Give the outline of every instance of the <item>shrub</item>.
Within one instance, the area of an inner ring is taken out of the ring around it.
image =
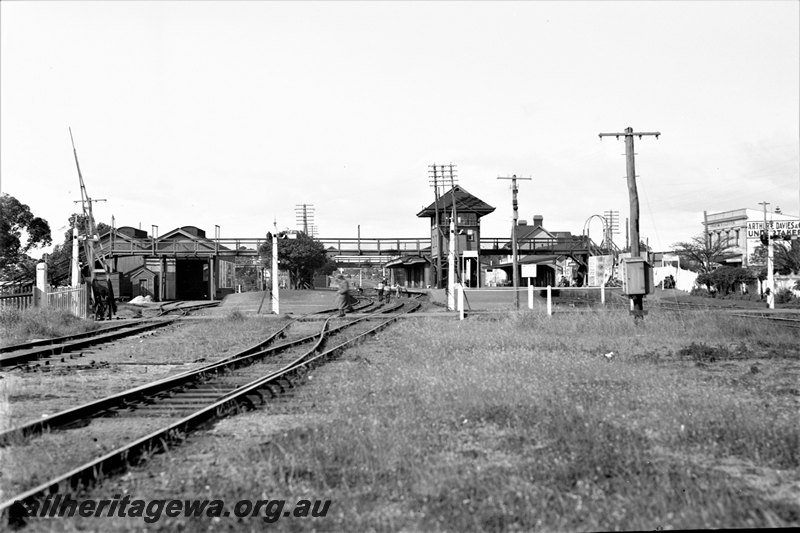
[[[97,329],[100,324],[90,320],[81,320],[69,312],[43,308],[30,308],[25,310],[3,309],[0,313],[0,344],[14,344],[34,338],[43,338],[63,336]]]
[[[690,295],[692,296],[709,297],[709,291],[705,288],[700,287],[696,287],[691,290]]]
[[[790,303],[794,299],[794,295],[791,289],[787,288],[776,291],[775,298],[775,304],[781,304]]]

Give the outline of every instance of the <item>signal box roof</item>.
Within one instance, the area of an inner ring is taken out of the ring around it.
[[[435,218],[436,210],[448,212],[452,207],[454,196],[457,212],[469,212],[474,213],[479,217],[492,213],[496,209],[474,196],[460,186],[457,185],[441,195],[438,200],[428,206],[419,212],[416,216],[423,218]]]

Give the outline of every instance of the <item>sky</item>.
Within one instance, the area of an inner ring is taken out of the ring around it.
[[[623,247],[629,207],[624,141],[597,134],[625,130],[662,133],[660,137],[634,138],[642,238],[659,251],[702,232],[703,213],[758,207],[763,200],[791,215],[800,212],[800,5],[797,1],[673,2],[213,2],[67,2],[0,2],[0,190],[17,198],[49,222],[58,243],[81,196],[70,138],[72,132],[88,194],[95,199],[95,220],[165,232],[183,225],[199,226],[211,237],[217,224],[222,238],[263,236],[276,221],[279,228],[297,228],[296,205],[312,204],[318,237],[362,238],[430,236],[429,221],[415,215],[435,199],[428,177],[429,164],[454,164],[460,186],[497,209],[481,220],[483,237],[510,236],[512,215],[510,182],[497,177],[514,175],[532,179],[519,182],[519,219],[543,215],[545,229],[581,234],[585,226],[599,243],[602,225],[593,215],[618,210],[621,222],[615,241]]]

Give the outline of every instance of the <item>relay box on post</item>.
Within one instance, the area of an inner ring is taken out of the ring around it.
[[[653,275],[652,267],[644,258],[638,257],[632,257],[630,258],[624,258],[622,262],[622,273],[623,293],[627,295],[642,295],[654,293]]]

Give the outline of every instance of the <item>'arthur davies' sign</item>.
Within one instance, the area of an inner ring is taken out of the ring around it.
[[[800,236],[800,221],[790,221],[767,221],[767,226],[772,237],[780,238],[785,237]],[[747,222],[747,238],[755,239],[759,238],[761,233],[764,229],[764,222]]]

